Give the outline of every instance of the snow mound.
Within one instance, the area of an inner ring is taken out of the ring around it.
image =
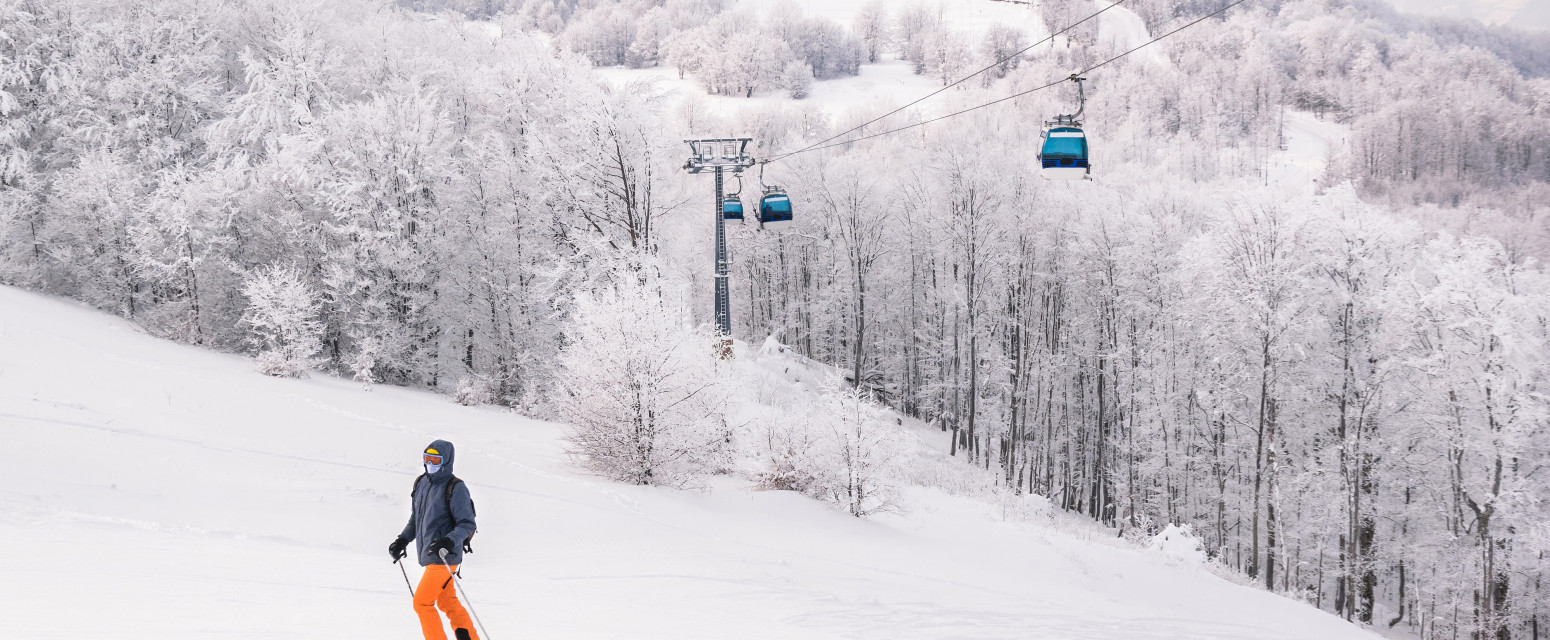
[[[1207,559],[1203,543],[1193,534],[1190,525],[1182,525],[1169,524],[1165,529],[1153,537],[1148,548],[1160,552],[1167,557],[1181,564],[1202,565]]]

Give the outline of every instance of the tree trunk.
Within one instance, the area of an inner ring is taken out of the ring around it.
[[[1395,617],[1389,621],[1387,627],[1392,628],[1404,619],[1405,613],[1406,585],[1406,569],[1404,561],[1398,562],[1398,587],[1397,610]]]
[[[1266,504],[1266,543],[1264,571],[1266,591],[1274,591],[1274,585],[1276,565],[1275,558],[1277,543],[1277,514],[1276,510],[1278,489],[1277,478],[1277,454],[1275,440],[1276,403],[1271,399],[1267,404],[1267,418],[1265,424],[1266,438],[1269,442],[1266,470],[1268,493]]]
[[[1245,572],[1252,578],[1258,577],[1258,571],[1261,494],[1263,479],[1264,457],[1264,445],[1266,438],[1267,410],[1270,376],[1270,339],[1268,334],[1261,337],[1262,351],[1262,369],[1258,423],[1256,431],[1256,445],[1254,467],[1254,484],[1251,526],[1250,560]]]

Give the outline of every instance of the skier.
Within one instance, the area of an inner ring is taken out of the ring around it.
[[[467,485],[453,475],[454,449],[452,443],[436,439],[423,452],[424,473],[416,479],[411,495],[412,507],[410,519],[403,531],[388,549],[395,563],[406,557],[406,549],[409,541],[417,541],[418,561],[425,569],[413,596],[413,603],[426,640],[447,640],[437,608],[444,612],[454,627],[457,640],[479,640],[469,614],[457,597],[452,575],[458,570],[464,552],[472,552],[470,538],[476,530],[474,506]]]

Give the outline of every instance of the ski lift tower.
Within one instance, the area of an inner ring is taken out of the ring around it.
[[[729,169],[737,174],[755,165],[755,161],[747,150],[752,138],[721,138],[715,139],[684,140],[691,146],[691,155],[684,167],[691,175],[713,170],[715,177],[715,267],[714,275],[716,327],[719,334],[728,340],[731,336],[729,286],[728,282],[730,262],[728,258],[723,203],[723,172]]]

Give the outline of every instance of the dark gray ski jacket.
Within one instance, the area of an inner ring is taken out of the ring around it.
[[[448,537],[454,546],[445,559],[448,565],[459,565],[462,561],[462,544],[476,529],[474,507],[466,483],[460,482],[454,487],[451,497],[449,514],[446,487],[453,477],[454,448],[451,442],[436,440],[428,446],[442,453],[443,463],[435,474],[419,476],[413,488],[411,516],[400,537],[416,541],[420,566],[442,564],[442,559],[431,553],[428,547],[431,542],[441,537]]]

